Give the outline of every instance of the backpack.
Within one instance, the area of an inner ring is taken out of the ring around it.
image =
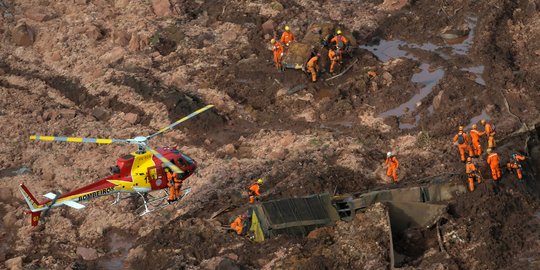
[[[458,138],[457,140],[458,144],[462,144],[465,143],[465,139],[463,135],[464,134],[458,134]]]

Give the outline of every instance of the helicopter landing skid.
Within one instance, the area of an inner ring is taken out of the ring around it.
[[[145,198],[143,193],[138,193],[143,200],[143,205],[138,208],[136,212],[139,216],[143,216],[147,214],[163,208],[171,204],[175,204],[179,202],[186,196],[191,192],[191,188],[187,188],[182,190],[182,197],[175,201],[170,203],[167,202],[169,195],[168,190],[163,190],[165,195],[157,197],[151,195],[147,193],[146,194],[150,195]]]

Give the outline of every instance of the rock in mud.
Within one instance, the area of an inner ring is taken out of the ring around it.
[[[25,13],[26,17],[32,20],[39,22],[47,21],[52,19],[56,17],[56,14],[52,11],[43,7],[35,7],[28,9]]]
[[[128,113],[124,116],[124,120],[129,123],[132,124],[136,124],[138,122],[139,118],[139,116],[137,114],[133,113]]]
[[[19,257],[13,258],[6,261],[5,261],[4,265],[5,265],[7,269],[12,270],[23,270],[22,263],[22,258],[20,255]]]
[[[98,258],[98,255],[97,250],[93,248],[77,247],[76,254],[80,256],[85,260],[94,260]]]
[[[160,16],[171,16],[172,14],[172,10],[171,3],[168,1],[170,0],[153,0],[152,3],[152,9],[155,15]]]
[[[106,53],[100,57],[100,59],[103,63],[107,65],[111,65],[120,62],[124,57],[126,52],[125,51],[122,47],[114,47],[110,52]]]
[[[270,19],[271,20],[268,20],[264,23],[261,25],[263,33],[270,34],[272,34],[274,30],[275,26],[275,25],[274,21]]]
[[[100,40],[103,36],[103,34],[101,30],[98,26],[94,25],[91,25],[86,28],[85,35],[91,40],[95,41]]]
[[[433,99],[433,109],[437,111],[438,111],[441,105],[442,100],[442,96],[444,92],[445,91],[440,91]]]
[[[19,24],[12,30],[11,34],[12,42],[19,46],[26,46],[24,47],[31,46],[34,42],[34,35],[32,29],[25,23],[23,22]]]
[[[93,109],[91,114],[96,120],[103,121],[107,120],[109,116],[108,112],[104,109],[99,107],[97,107]]]

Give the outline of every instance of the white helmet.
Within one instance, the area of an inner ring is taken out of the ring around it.
[[[387,152],[387,157],[391,157],[392,156],[392,152]]]

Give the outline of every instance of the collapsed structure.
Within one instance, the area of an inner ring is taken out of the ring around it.
[[[266,201],[252,207],[249,211],[251,215],[251,224],[249,229],[252,233],[256,242],[263,241],[267,238],[283,234],[299,236],[306,236],[313,230],[320,227],[334,225],[338,220],[351,221],[357,212],[363,211],[373,204],[380,203],[385,204],[387,211],[387,221],[389,229],[390,262],[392,266],[400,266],[406,256],[397,251],[393,243],[393,239],[402,234],[406,230],[412,228],[426,228],[436,225],[446,211],[448,201],[458,195],[467,192],[466,187],[460,184],[449,182],[433,182],[422,186],[381,190],[360,194],[333,196],[327,193],[295,198]]]

